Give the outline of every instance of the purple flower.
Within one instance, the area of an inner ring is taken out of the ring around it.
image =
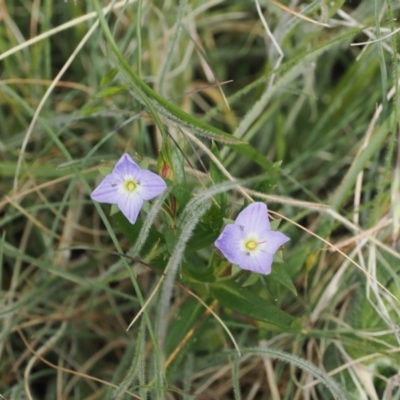
[[[136,221],[144,200],[149,200],[161,194],[167,187],[163,179],[154,173],[140,168],[132,159],[128,154],[124,154],[120,159],[110,174],[106,176],[97,188],[92,192],[91,197],[94,200],[101,203],[116,204],[120,210],[133,225]]]
[[[280,232],[271,230],[267,207],[264,203],[256,202],[250,205],[240,212],[234,224],[227,225],[215,243],[215,245],[231,263],[237,265],[244,270],[248,270],[262,274],[270,274],[273,260],[273,256],[282,245],[291,239]]]

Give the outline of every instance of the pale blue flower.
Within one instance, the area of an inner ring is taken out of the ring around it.
[[[120,159],[110,174],[106,176],[96,189],[92,192],[91,197],[94,200],[101,203],[115,204],[125,216],[133,225],[136,221],[144,200],[149,200],[161,194],[167,187],[163,179],[153,172],[140,168],[132,159],[128,154],[124,154]]]
[[[251,271],[266,275],[270,273],[274,255],[280,247],[290,239],[282,233],[277,231],[272,231],[270,225],[267,206],[264,203],[256,202],[250,205],[240,212],[234,224],[228,224],[214,244],[232,264],[238,265],[242,269]]]

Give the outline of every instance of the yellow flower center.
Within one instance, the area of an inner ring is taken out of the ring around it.
[[[133,180],[129,180],[125,182],[125,188],[130,192],[134,191],[136,189],[137,185]]]
[[[246,242],[245,245],[246,248],[251,251],[255,249],[258,245],[258,243],[254,240],[250,240]]]

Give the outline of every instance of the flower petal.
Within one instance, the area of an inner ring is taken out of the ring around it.
[[[107,175],[95,190],[91,193],[91,199],[101,203],[113,204],[117,204],[119,196],[120,196],[118,188],[118,177],[111,173],[112,174]]]
[[[136,221],[143,203],[143,199],[139,196],[137,192],[132,194],[126,193],[119,193],[118,203],[117,204],[120,210],[129,221],[133,225]]]
[[[266,242],[265,243],[262,250],[270,254],[275,254],[279,247],[290,240],[290,238],[278,231],[268,231],[263,235],[262,240]]]
[[[126,152],[119,160],[115,166],[112,173],[119,177],[122,182],[124,179],[126,175],[131,176],[135,178],[140,174],[141,170],[141,169],[132,159]]]
[[[146,170],[141,170],[138,177],[139,191],[139,195],[145,200],[150,200],[164,192],[167,187],[166,183],[164,181],[161,177],[154,173],[150,171]]]
[[[243,238],[243,232],[239,226],[235,224],[228,224],[224,229],[221,234],[216,241],[215,245],[231,263],[239,265],[244,253],[240,248],[240,242]]]
[[[267,253],[262,251],[259,252],[250,254],[251,255],[245,255],[242,259],[240,264],[238,264],[240,268],[262,274],[267,275],[271,273],[271,268],[273,260],[273,255]]]
[[[245,233],[256,233],[261,236],[266,230],[270,230],[270,224],[268,216],[268,211],[267,207],[264,203],[256,202],[251,204],[241,211],[236,219],[235,224],[245,227],[244,228]]]

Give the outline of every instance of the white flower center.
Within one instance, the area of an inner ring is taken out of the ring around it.
[[[130,192],[134,191],[135,190],[137,186],[135,182],[133,180],[129,180],[125,182],[125,188]]]
[[[260,238],[255,234],[249,234],[251,235],[247,235],[247,237],[242,240],[240,244],[241,250],[245,252],[248,255],[255,254],[262,250],[262,244],[266,242],[260,240]]]
[[[138,182],[130,176],[126,176],[120,187],[123,192],[130,194],[134,192],[138,189],[139,183],[140,182]]]
[[[254,240],[251,239],[246,242],[245,241],[245,245],[246,249],[247,249],[251,251],[255,250],[257,248],[258,244],[255,240]]]

